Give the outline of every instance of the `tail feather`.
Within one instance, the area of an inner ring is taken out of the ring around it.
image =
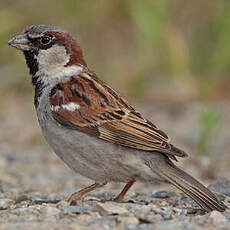
[[[177,178],[175,179],[171,177],[168,175],[166,175],[165,178],[179,189],[181,190],[191,198],[205,210],[209,212],[213,210],[223,211],[225,210],[225,206],[224,208],[222,204],[220,208],[220,202],[215,198],[208,196],[199,188],[201,190],[199,190],[195,187],[193,185],[187,184],[185,181],[183,186],[180,182],[178,182],[179,179]]]
[[[160,167],[160,165],[156,165],[154,164],[154,167],[150,167],[153,171],[166,180],[182,191],[192,199],[200,206],[205,210],[208,212],[215,210],[222,212],[224,212],[228,207],[223,204],[223,202],[219,201],[213,193],[199,182],[188,174],[174,165],[172,162],[166,162],[166,167]],[[157,171],[156,169],[153,168],[157,166]]]

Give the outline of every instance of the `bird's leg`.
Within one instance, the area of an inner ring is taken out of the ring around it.
[[[96,189],[97,188],[104,186],[107,183],[95,183],[91,185],[82,189],[81,190],[74,193],[69,197],[68,201],[70,205],[76,205],[77,201],[81,199],[81,197],[87,193],[92,191]]]
[[[118,202],[122,202],[124,197],[128,191],[135,182],[136,181],[131,181],[127,183],[123,189],[118,195],[118,196],[112,199],[112,201]]]

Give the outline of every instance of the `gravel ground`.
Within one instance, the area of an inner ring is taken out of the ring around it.
[[[112,187],[109,194],[104,192],[100,193],[94,193],[94,196],[87,196],[75,206],[71,206],[63,199],[59,200],[49,198],[53,195],[47,195],[37,192],[26,191],[18,194],[14,193],[9,194],[2,192],[0,199],[0,228],[9,230],[20,229],[112,229],[188,229],[229,229],[230,223],[230,209],[221,214],[216,211],[207,214],[196,206],[192,201],[188,199],[182,194],[166,190],[155,190],[146,195],[135,193],[131,195],[127,196],[125,203],[117,203],[109,201],[104,203],[99,200],[106,198],[111,197],[113,191]],[[226,204],[230,204],[230,197],[219,194],[219,198],[223,200]],[[217,184],[221,185],[221,180]],[[230,190],[230,186],[226,189]]]
[[[46,144],[41,135],[30,100],[18,98],[11,102],[12,106],[6,110],[8,103],[1,101],[1,108],[0,117],[3,122],[0,125],[0,202],[0,229],[14,230],[19,229],[76,229],[80,230],[97,229],[157,229],[161,230],[170,229],[229,229],[230,223],[230,209],[221,214],[217,212],[205,213],[196,206],[194,202],[187,198],[179,191],[164,185],[155,185],[136,183],[127,195],[125,203],[108,202],[104,203],[100,200],[114,197],[122,188],[123,184],[110,184],[86,196],[75,206],[69,206],[66,200],[71,193],[92,183],[92,181],[75,174],[62,163]],[[228,145],[230,133],[229,124],[229,105],[218,104],[222,117],[223,127],[219,132],[212,148],[213,154],[207,157],[210,165],[216,167],[206,168],[207,164],[197,163],[198,155],[190,155],[190,159],[182,161],[181,165],[187,171],[208,184],[210,188],[217,193],[218,197],[230,206],[230,181],[222,178],[230,178],[228,168],[229,162]],[[174,137],[172,141],[190,152],[195,152],[195,148],[199,135],[199,122],[197,116],[201,106],[196,104],[189,106],[183,106],[179,111],[172,108],[139,106],[140,110],[144,112],[148,118],[152,117],[162,129],[167,131],[169,135]],[[208,176],[211,169],[211,174]]]

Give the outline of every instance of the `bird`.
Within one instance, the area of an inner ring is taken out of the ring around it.
[[[96,73],[89,68],[84,58],[82,49],[76,39],[68,32],[56,26],[42,24],[29,26],[20,34],[7,41],[9,45],[22,51],[24,55],[29,71],[32,76],[32,83],[35,89],[34,102],[39,123],[45,139],[54,151],[67,165],[77,173],[94,181],[93,184],[72,194],[68,200],[71,205],[75,205],[85,194],[110,182],[126,183],[123,189],[112,201],[122,202],[125,195],[134,183],[139,181],[145,183],[170,183],[183,192],[198,204],[204,211],[209,212],[216,210],[223,213],[228,207],[223,202],[219,201],[211,191],[186,172],[176,166],[177,158],[186,157],[187,153],[171,144],[167,135],[154,124],[142,116],[130,103],[98,77]]]

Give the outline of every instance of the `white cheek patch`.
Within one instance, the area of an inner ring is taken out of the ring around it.
[[[68,67],[64,67],[56,68],[56,70],[52,72],[51,77],[54,78],[60,78],[64,76],[65,77],[76,75],[77,75],[82,72],[82,68],[83,69],[81,66],[66,66]]]
[[[70,57],[66,52],[66,50],[64,46],[56,45],[54,45],[48,49],[40,49],[38,55],[37,54],[37,59],[39,64],[39,68],[42,70],[49,70],[54,67],[57,66],[62,65],[62,66],[68,63]]]
[[[38,55],[36,57],[39,64],[39,68],[38,75],[46,75],[52,78],[60,78],[64,76],[68,77],[69,76],[75,75],[81,72],[83,67],[75,65],[69,66],[64,66],[69,62],[70,56],[66,51],[65,46],[55,45],[50,48],[46,50],[40,50]]]
[[[52,104],[51,109],[51,110],[56,112],[57,111],[61,109],[63,109],[73,112],[76,110],[79,110],[80,109],[80,105],[76,103],[72,102],[70,102],[70,103],[62,105],[58,106],[60,105],[54,106]]]

